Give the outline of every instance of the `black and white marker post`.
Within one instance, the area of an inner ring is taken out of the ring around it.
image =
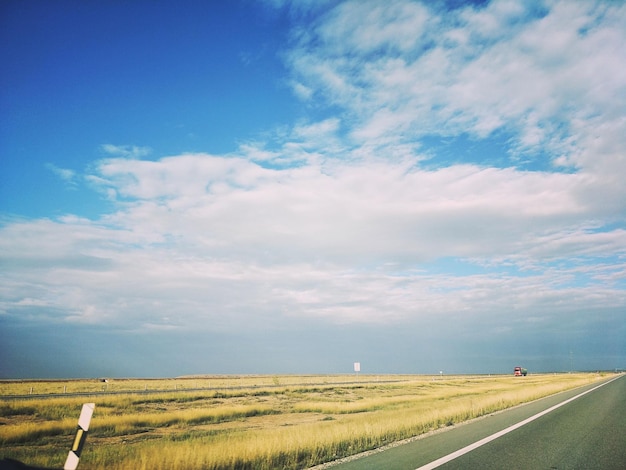
[[[81,452],[86,439],[90,423],[95,407],[95,403],[85,403],[83,405],[81,413],[79,417],[76,434],[72,448],[69,453],[64,466],[64,470],[76,470],[78,466]]]

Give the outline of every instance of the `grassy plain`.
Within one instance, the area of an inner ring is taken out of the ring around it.
[[[213,469],[301,469],[367,450],[595,381],[601,378],[597,373],[521,376],[462,376],[440,377],[418,376],[256,376],[197,377],[162,380],[110,380],[106,383],[94,380],[20,382],[0,381],[0,458],[11,457],[31,464],[61,468],[71,444],[82,402],[96,402],[96,407],[81,463],[83,469],[136,469],[140,470]],[[107,392],[87,397],[57,396],[9,400],[7,395],[100,392]]]

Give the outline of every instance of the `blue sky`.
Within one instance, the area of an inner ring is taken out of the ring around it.
[[[519,1],[468,2],[267,0],[214,2],[9,1],[0,6],[0,278],[0,377],[168,376],[209,373],[346,373],[357,360],[365,373],[506,373],[519,363],[535,371],[626,368],[626,87],[626,7],[617,2]]]

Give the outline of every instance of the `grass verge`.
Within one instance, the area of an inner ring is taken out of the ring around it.
[[[175,391],[95,397],[96,407],[81,465],[91,469],[207,469],[301,469],[374,448],[595,381],[601,378],[596,374],[563,374],[559,375],[535,375],[521,378],[493,376],[435,378],[420,376],[404,376],[388,381],[373,377],[361,377],[359,382],[318,377],[308,385],[291,381],[291,377],[261,377],[259,383],[216,390]],[[35,400],[0,401],[0,457],[12,457],[35,465],[60,466],[69,449],[83,398],[66,397]]]

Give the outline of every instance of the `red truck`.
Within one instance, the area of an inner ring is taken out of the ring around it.
[[[523,368],[520,366],[516,366],[514,369],[514,376],[526,376],[527,374],[527,369]]]

